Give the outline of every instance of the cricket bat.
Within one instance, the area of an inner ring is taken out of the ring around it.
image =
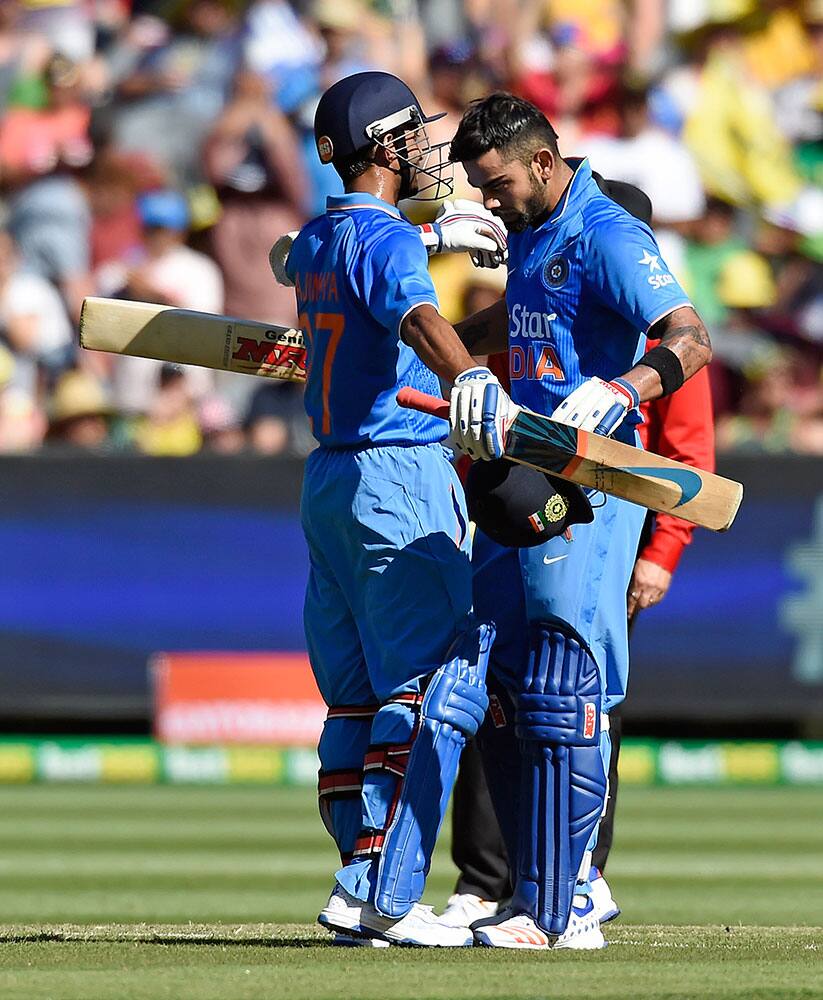
[[[148,303],[88,296],[83,300],[79,328],[80,343],[83,348],[267,377],[274,379],[303,382],[306,378],[306,351],[301,331],[237,318]]]
[[[660,512],[665,512],[714,531],[725,531],[732,525],[742,499],[743,488],[740,483],[655,454],[606,437],[565,425],[522,408],[506,432],[504,456],[517,462]],[[407,387],[398,391],[397,400],[400,405],[449,419],[449,402]]]

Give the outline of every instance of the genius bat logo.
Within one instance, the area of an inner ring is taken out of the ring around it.
[[[651,467],[624,467],[621,471],[633,473],[649,477],[671,481],[681,489],[681,498],[674,507],[678,507],[694,499],[702,489],[702,480],[699,473],[684,469],[663,469]]]

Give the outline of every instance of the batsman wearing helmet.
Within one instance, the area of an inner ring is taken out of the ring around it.
[[[661,257],[651,230],[600,191],[587,161],[561,159],[555,131],[537,107],[509,94],[495,94],[469,107],[451,144],[451,158],[464,164],[470,182],[482,192],[484,203],[510,230],[506,299],[459,324],[457,330],[475,356],[508,350],[512,400],[561,422],[637,444],[638,403],[672,393],[711,358],[707,331]],[[478,613],[494,615],[501,642],[493,661],[514,700],[521,773],[519,788],[508,788],[511,815],[518,814],[516,842],[508,841],[517,879],[511,905],[501,913],[473,924],[476,942],[493,947],[598,949],[605,944],[589,895],[590,856],[605,798],[609,751],[608,712],[625,697],[628,669],[626,595],[644,515],[643,508],[606,496],[589,523],[575,524],[571,545],[558,535],[534,547],[507,549],[492,545],[475,553],[475,600]],[[496,384],[452,389],[453,428],[458,445],[473,457],[488,458],[478,439],[497,457],[496,443],[516,409]],[[645,352],[646,333],[660,340],[659,346]]]
[[[387,73],[368,72],[342,79],[323,95],[315,115],[315,137],[319,158],[336,166],[347,193],[329,199],[325,213],[302,228],[283,263],[294,289],[309,362],[305,404],[319,446],[306,463],[301,513],[310,555],[310,573],[305,602],[305,626],[312,669],[329,710],[320,742],[320,812],[339,849],[342,864],[319,922],[330,929],[375,940],[424,945],[466,946],[473,942],[469,928],[442,929],[430,909],[418,905],[465,739],[476,731],[486,712],[485,671],[495,628],[473,619],[468,522],[462,491],[442,442],[446,429],[441,420],[396,406],[395,396],[402,386],[438,393],[438,379],[466,384],[493,378],[487,368],[478,368],[452,328],[439,314],[421,235],[396,208],[400,199],[448,193],[444,149],[428,144],[424,111],[406,84]]]

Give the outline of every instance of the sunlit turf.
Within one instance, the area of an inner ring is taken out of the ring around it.
[[[328,894],[336,858],[309,789],[29,786],[0,789],[0,996],[4,1000],[123,998],[288,998],[516,997],[823,998],[823,799],[816,789],[622,789],[616,841],[607,875],[625,916],[606,932],[612,946],[598,955],[390,950],[332,949],[313,919]],[[454,874],[444,837],[434,863],[425,900],[440,907],[453,887]]]

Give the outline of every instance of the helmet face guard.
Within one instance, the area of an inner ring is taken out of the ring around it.
[[[453,163],[449,160],[447,149],[449,142],[431,144],[426,128],[427,122],[437,119],[425,119],[418,105],[410,106],[366,126],[366,133],[371,141],[396,156],[400,163],[401,189],[399,198],[423,202],[437,202],[449,197],[453,190]]]

